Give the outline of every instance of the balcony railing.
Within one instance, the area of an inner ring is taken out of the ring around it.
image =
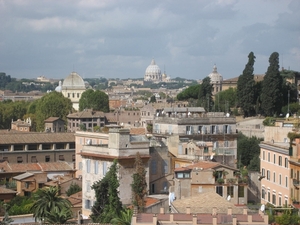
[[[296,186],[300,186],[300,181],[297,179],[293,179],[293,185]]]

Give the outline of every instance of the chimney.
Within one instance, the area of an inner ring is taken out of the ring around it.
[[[164,214],[164,208],[160,208],[160,214]]]
[[[228,215],[232,215],[232,208],[230,206],[228,209]]]
[[[191,210],[190,207],[187,207],[186,210],[186,214],[189,214],[187,215],[191,214]]]

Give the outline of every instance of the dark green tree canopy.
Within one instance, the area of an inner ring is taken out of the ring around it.
[[[121,200],[120,202],[118,187],[119,189],[119,181],[117,176],[118,172],[118,163],[115,159],[113,163],[110,167],[108,171],[103,179],[93,184],[92,188],[95,192],[96,199],[95,203],[92,208],[92,212],[91,217],[93,222],[104,223],[109,223],[114,218],[118,218],[123,210]]]
[[[238,103],[239,107],[243,110],[244,114],[244,116],[251,116],[255,114],[255,90],[254,88],[255,84],[254,77],[254,73],[253,75],[254,69],[255,57],[253,52],[250,52],[248,56],[248,62],[246,65],[242,75],[240,75],[237,84],[237,95]]]
[[[209,77],[205,77],[202,81],[202,83],[200,86],[198,94],[198,106],[204,107],[206,111],[210,111],[212,108],[213,104],[213,100],[212,95],[213,85],[211,84],[211,80]]]
[[[71,112],[72,112],[72,103],[70,99],[64,97],[61,92],[54,92],[56,91],[45,94],[41,99],[37,100],[36,106],[35,107],[36,121],[37,131],[44,131],[44,120],[50,117],[58,117],[64,120],[66,124],[67,119],[67,115]]]
[[[93,89],[89,89],[84,92],[83,92],[79,101],[79,111],[83,111],[85,109],[91,109],[99,111],[108,112],[109,112],[109,99],[107,94],[99,90],[94,91]]]
[[[232,108],[236,106],[237,96],[237,89],[235,88],[230,87],[229,89],[219,92],[215,95],[215,107],[216,111],[226,112],[230,112],[230,108]]]
[[[177,95],[177,99],[181,101],[185,100],[194,99],[198,99],[198,95],[200,87],[200,85],[198,84],[196,85],[194,85],[187,88],[181,92]]]
[[[282,93],[283,85],[283,80],[281,74],[280,76],[279,67],[279,55],[277,52],[273,52],[275,53],[272,53],[269,59],[269,66],[266,74],[263,81],[261,97],[261,102],[263,113],[266,116],[273,116],[276,114],[280,114],[282,106],[283,106],[283,97]]]

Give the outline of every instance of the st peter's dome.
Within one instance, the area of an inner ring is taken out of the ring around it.
[[[147,68],[145,72],[144,80],[147,81],[161,81],[162,77],[160,68],[156,64],[154,59],[152,59],[151,63]]]

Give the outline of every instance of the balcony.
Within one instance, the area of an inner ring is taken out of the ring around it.
[[[293,185],[296,186],[300,186],[300,181],[297,179],[293,179]]]

